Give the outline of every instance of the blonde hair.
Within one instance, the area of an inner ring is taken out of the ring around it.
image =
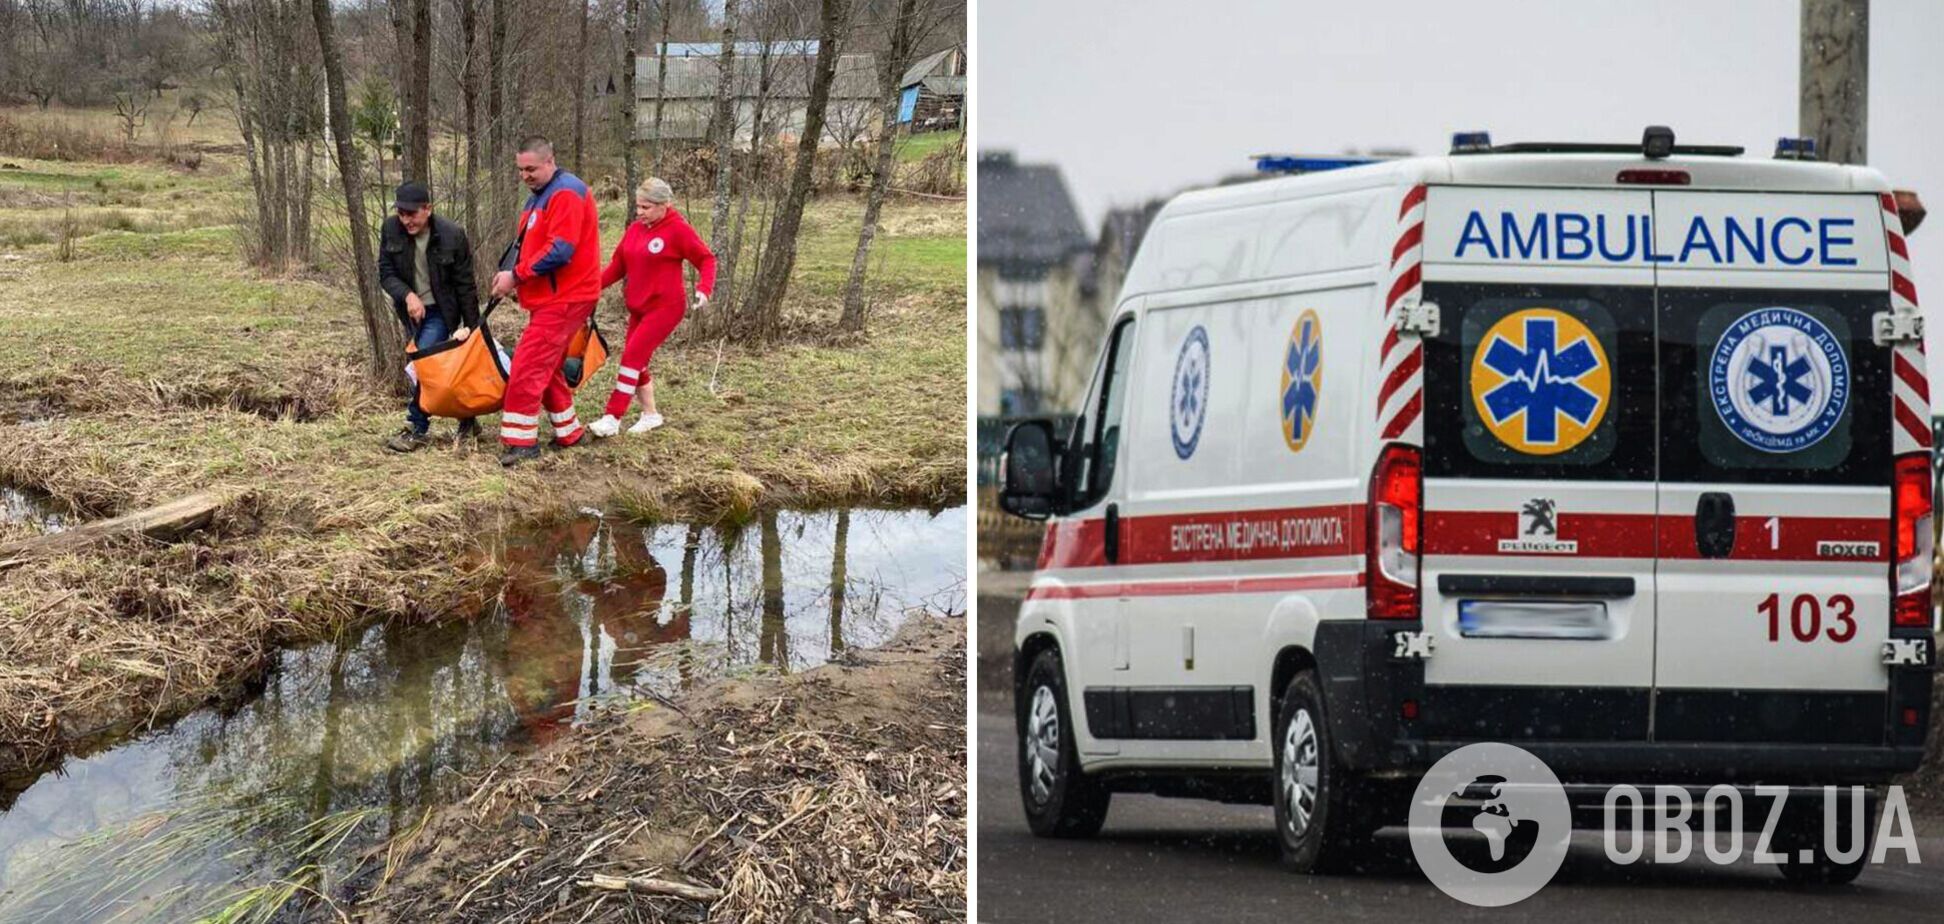
[[[636,191],[636,199],[661,204],[671,203],[674,197],[671,186],[665,181],[657,177],[649,177],[640,183]]]

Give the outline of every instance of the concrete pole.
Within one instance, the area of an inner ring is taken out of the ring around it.
[[[1820,159],[1828,162],[1858,164],[1866,163],[1869,0],[1801,0],[1799,133],[1815,138]]]

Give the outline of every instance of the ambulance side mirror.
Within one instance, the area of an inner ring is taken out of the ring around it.
[[[1058,499],[1063,495],[1058,486],[1055,444],[1051,424],[1044,420],[1027,420],[1014,425],[1008,433],[999,466],[998,504],[1007,513],[1029,519],[1044,519],[1058,512]]]

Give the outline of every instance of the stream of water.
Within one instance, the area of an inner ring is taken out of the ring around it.
[[[156,731],[68,761],[57,771],[0,788],[0,920],[183,920],[275,891],[307,865],[323,869],[327,889],[353,853],[420,821],[427,808],[461,795],[459,781],[494,764],[511,751],[551,741],[602,708],[625,707],[649,691],[667,696],[728,673],[806,670],[855,648],[880,645],[917,612],[965,612],[965,510],[943,512],[862,510],[766,513],[742,528],[667,525],[642,528],[586,516],[546,532],[508,538],[510,580],[499,600],[479,617],[429,625],[380,624],[340,641],[284,651],[260,689],[232,709],[204,709]]]

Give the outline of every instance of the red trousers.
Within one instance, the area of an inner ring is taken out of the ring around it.
[[[605,415],[618,418],[626,412],[639,386],[652,381],[647,368],[654,352],[669,336],[685,315],[686,305],[680,299],[638,312],[630,310],[625,342],[614,389],[606,405]]]
[[[561,368],[572,335],[586,324],[596,305],[593,301],[545,306],[531,311],[528,325],[514,349],[502,414],[501,439],[508,446],[536,446],[540,412],[544,406],[551,423],[555,442],[563,446],[574,445],[586,434],[574,413],[574,392],[568,385]]]

